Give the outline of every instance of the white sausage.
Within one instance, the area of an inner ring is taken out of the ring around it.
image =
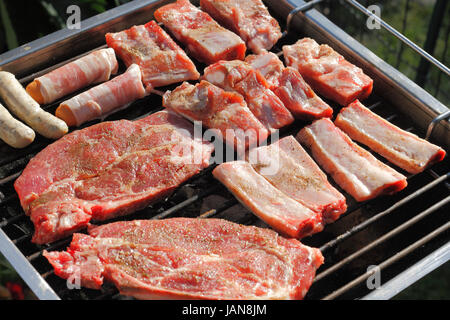
[[[4,71],[0,71],[0,94],[10,111],[39,133],[44,136],[51,139],[58,139],[68,132],[68,126],[64,121],[41,109],[39,104],[34,100],[31,97],[13,74]]]
[[[0,104],[0,139],[12,147],[17,148],[23,148],[27,146],[33,142],[35,138],[35,132],[30,128],[21,122],[11,116],[11,115],[8,111],[4,106]]]

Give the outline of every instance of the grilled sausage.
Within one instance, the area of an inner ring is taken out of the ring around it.
[[[0,73],[0,94],[10,111],[39,133],[44,136],[51,139],[57,139],[59,138],[68,132],[68,126],[64,121],[41,109],[39,104],[27,93],[25,89],[15,77],[14,75],[8,72],[2,71]]]
[[[12,117],[12,116],[4,106],[0,104],[0,139],[12,147],[17,148],[23,148],[27,146],[33,142],[35,138],[35,132],[30,128],[21,122]]]

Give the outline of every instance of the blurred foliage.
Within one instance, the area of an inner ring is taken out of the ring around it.
[[[81,18],[85,19],[130,1],[131,0],[0,0],[0,53],[4,52],[58,30],[66,26],[66,21],[69,15],[66,11],[69,5],[78,5],[81,10]]]
[[[411,49],[383,28],[370,30],[366,26],[367,17],[349,5],[343,0],[327,1],[321,8],[328,18],[360,42],[385,61],[414,81],[417,76],[417,69],[420,63],[421,56]],[[433,10],[436,0],[359,0],[366,8],[372,5],[378,5],[381,10],[381,18],[423,49],[428,30],[432,17]],[[450,82],[447,76],[436,67],[431,65],[424,88],[432,95],[448,106],[450,105]],[[433,56],[444,64],[448,64],[450,53],[448,49],[449,43],[450,15],[450,1],[446,7],[442,24],[440,28]]]

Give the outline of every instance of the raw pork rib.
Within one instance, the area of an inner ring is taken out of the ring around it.
[[[283,234],[295,238],[301,238],[311,234],[322,230],[322,219],[317,214],[300,203],[294,200],[276,188],[261,175],[257,173],[250,163],[245,161],[234,161],[220,164],[213,171],[214,177],[224,184],[228,189],[244,206],[274,229]]]
[[[250,64],[239,60],[221,61],[206,67],[202,79],[218,86],[227,91],[235,91],[242,95],[246,101],[249,108],[256,117],[267,129],[272,130],[281,128],[293,122],[294,118],[278,97],[271,91],[267,82],[260,72],[252,68]]]
[[[245,62],[249,63],[252,67],[260,72],[264,76],[272,90],[279,86],[279,80],[282,73],[285,68],[282,61],[279,59],[277,55],[271,52],[264,50],[258,54],[249,55],[245,58]]]
[[[164,24],[179,41],[186,45],[188,51],[198,60],[207,64],[211,64],[221,60],[231,60],[238,59],[243,60],[245,56],[246,46],[243,40],[237,35],[229,30],[222,27],[207,14],[190,3],[189,0],[179,0],[174,3],[169,4],[162,7],[155,11],[154,15],[156,19]]]
[[[99,289],[105,280],[113,282],[122,294],[141,299],[300,299],[305,296],[314,278],[316,271],[323,263],[323,257],[319,250],[303,245],[297,240],[280,237],[272,230],[238,224],[219,219],[172,218],[163,220],[142,220],[112,223],[89,229],[89,235],[75,234],[71,244],[67,251],[57,252],[44,251],[44,255],[54,267],[56,275],[66,279],[80,277],[81,285],[90,288]]]
[[[290,67],[285,68],[278,56],[271,52],[264,51],[259,54],[247,56],[245,61],[249,63],[264,76],[273,92],[278,96],[285,106],[296,118],[308,120],[313,119],[318,119],[324,117],[332,117],[333,109],[318,96],[314,92],[308,84],[304,80],[298,71]]]
[[[318,119],[324,117],[331,117],[333,113],[333,109],[318,96],[315,93],[311,88],[304,80],[298,71],[290,67],[284,69],[279,81],[279,86],[273,91],[296,118],[309,120],[312,119]]]
[[[48,243],[69,235],[87,226],[90,220],[104,220],[133,212],[151,203],[168,195],[179,185],[208,165],[213,148],[211,144],[193,139],[193,127],[191,123],[177,115],[166,111],[162,111],[136,121],[125,120],[105,122],[72,132],[47,147],[32,159],[14,185],[23,208],[30,217],[36,229],[32,241],[36,243]]]
[[[421,172],[427,167],[434,163],[441,161],[445,156],[446,152],[441,148],[422,139],[413,134],[403,130],[394,125],[372,112],[358,101],[356,100],[347,107],[342,109],[335,120],[335,124],[345,132],[353,139],[368,146],[373,150],[387,159],[392,163],[409,172],[415,174]]]
[[[362,100],[369,96],[372,91],[373,81],[359,68],[349,62],[329,46],[324,44],[320,45],[312,39],[308,38],[304,38],[291,45],[287,45],[283,46],[283,52],[287,66],[291,66],[299,72],[308,84],[312,87],[314,91],[344,106],[347,105],[356,99]]]
[[[136,64],[132,64],[127,71],[111,80],[90,89],[60,104],[55,113],[56,116],[64,120],[68,126],[79,126],[85,122],[103,117],[111,113],[127,106],[131,103],[139,99],[144,97],[147,93],[142,83],[142,75],[140,69]]]
[[[258,53],[263,49],[270,50],[277,41],[281,38],[282,34],[278,23],[269,13],[267,9],[261,0],[201,0],[200,3],[202,9],[209,13],[214,19],[226,27],[234,31],[245,41],[247,45],[253,52]]]
[[[302,129],[297,136],[298,140],[310,149],[314,158],[322,167],[327,172],[332,175],[333,179],[346,191],[358,201],[364,201],[376,197],[381,194],[391,194],[399,191],[405,188],[407,184],[406,177],[396,171],[375,158],[372,154],[356,144],[328,118],[323,118],[314,122],[310,125]]]
[[[92,84],[100,83],[109,80],[111,75],[117,73],[118,69],[118,63],[113,49],[109,48],[97,50],[91,53],[65,65],[42,76],[37,78],[27,86],[26,90],[31,96],[35,100],[40,104],[46,104],[51,103],[64,96]]]
[[[123,60],[127,67],[134,63],[140,67],[143,74],[143,81],[146,87],[158,87],[189,80],[197,80],[200,75],[193,63],[186,54],[155,21],[151,21],[145,25],[135,26],[127,30],[116,33],[110,33],[106,34],[106,41],[108,46],[114,49],[117,55]]]
[[[332,186],[328,181],[327,177],[313,160],[301,146],[293,136],[287,136],[268,146],[259,147],[251,150],[248,157],[249,161],[258,173],[262,175],[272,184],[278,189],[290,197],[317,213],[318,217],[317,220],[320,225],[314,229],[320,230],[323,224],[332,222],[339,218],[347,209],[345,197]]]
[[[181,85],[172,91],[167,91],[163,97],[163,106],[183,116],[192,121],[200,121],[207,127],[211,129],[217,129],[218,136],[222,138],[227,144],[236,149],[243,151],[250,146],[254,146],[260,141],[267,139],[269,132],[255,117],[248,108],[243,97],[235,92],[227,92],[220,88],[206,81],[203,80],[194,86],[186,82]]]

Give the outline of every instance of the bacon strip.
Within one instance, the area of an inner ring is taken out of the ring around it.
[[[140,68],[134,64],[129,67],[125,73],[109,81],[99,85],[72,98],[60,104],[56,111],[56,116],[64,120],[70,126],[79,126],[88,121],[102,117],[117,110],[119,107],[125,107],[130,103],[145,96],[146,91],[142,84]]]
[[[269,13],[267,9],[261,0],[201,0],[200,3],[202,9],[209,13],[214,19],[226,27],[232,30],[240,36],[245,41],[247,45],[253,52],[258,53],[264,49],[268,50],[272,48],[275,43],[281,38],[282,34],[278,23]]]
[[[179,41],[186,45],[188,51],[198,60],[207,64],[211,64],[221,60],[232,60],[236,59],[243,60],[245,56],[246,46],[243,40],[237,35],[229,30],[222,27],[206,13],[202,11],[190,3],[189,0],[179,0],[174,3],[169,4],[162,7],[155,11],[154,15],[158,22],[162,22]]]
[[[333,177],[337,184],[351,195],[358,201],[363,201],[374,198],[382,194],[391,194],[399,191],[407,186],[406,177],[396,171],[378,160],[370,153],[357,145],[328,118],[323,118],[314,122],[300,131],[297,136],[298,140],[310,149],[314,158],[322,167],[327,172]]]
[[[298,71],[290,67],[285,68],[278,56],[271,52],[264,51],[257,55],[250,55],[244,60],[252,65],[252,67],[261,72],[268,82],[271,89],[278,97],[289,111],[297,118],[306,120],[317,119],[324,117],[332,117],[333,109],[318,96],[304,80]]]
[[[359,68],[349,62],[329,46],[324,44],[320,45],[312,39],[308,38],[304,38],[291,45],[287,45],[283,46],[283,52],[287,66],[291,66],[298,71],[315,92],[338,103],[344,107],[356,99],[362,100],[369,96],[372,91],[373,81]]]
[[[321,230],[323,227],[320,220],[315,213],[300,203],[294,200],[276,188],[263,177],[256,172],[250,163],[243,161],[224,162],[213,170],[214,177],[221,181],[236,198],[246,207],[252,212],[273,228],[283,234],[296,238],[300,238]]]
[[[106,41],[109,47],[113,48],[118,56],[123,60],[127,67],[133,64],[137,64],[141,69],[143,75],[142,79],[145,86],[159,87],[188,80],[197,80],[200,75],[193,63],[186,54],[155,21],[151,21],[145,25],[133,26],[132,28],[116,33],[110,33],[106,34]]]
[[[163,106],[180,114],[192,121],[200,121],[209,128],[217,130],[218,134],[226,143],[235,148],[242,151],[246,149],[250,146],[256,145],[259,141],[264,141],[269,135],[268,131],[249,110],[246,103],[241,95],[233,92],[227,92],[216,86],[206,81],[202,81],[194,86],[186,82],[181,85],[172,91],[167,91],[163,97]]]
[[[419,173],[434,163],[442,161],[447,153],[441,148],[433,144],[399,128],[372,112],[357,100],[341,110],[334,123],[345,132],[353,139],[367,146],[397,166],[413,174]]]
[[[50,72],[43,76],[37,78],[26,87],[26,89],[30,96],[40,104],[52,103],[58,99],[78,90],[93,84],[104,82],[109,80],[112,74],[116,74],[118,70],[118,63],[113,49],[108,48],[97,50],[91,53]]]
[[[316,213],[316,221],[321,224],[330,223],[338,219],[347,209],[345,197],[329,183],[327,177],[313,160],[301,146],[293,136],[287,136],[268,146],[264,146],[253,149],[249,152],[248,159],[258,173],[265,177],[271,184],[291,198],[299,202]],[[318,226],[312,230],[320,230],[322,226]]]
[[[252,68],[247,62],[237,60],[231,61],[221,61],[207,67],[204,71],[203,79],[220,87],[228,91],[236,91],[244,97],[247,103],[249,108],[259,121],[270,130],[279,129],[293,122],[294,118],[287,108],[283,104],[281,100],[271,91],[267,82],[260,72]]]

